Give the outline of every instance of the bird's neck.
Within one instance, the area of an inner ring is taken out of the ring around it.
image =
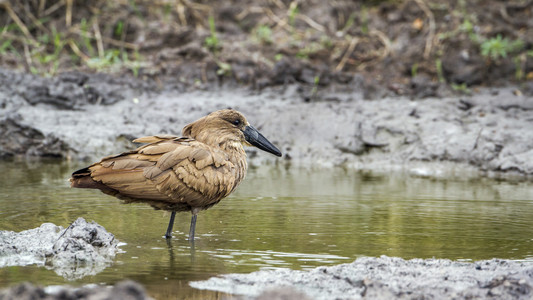
[[[222,150],[228,154],[228,158],[235,167],[235,177],[236,175],[235,181],[236,183],[234,188],[236,188],[239,184],[244,178],[246,174],[247,170],[247,163],[246,154],[243,146],[241,142],[233,140],[229,140],[218,145]]]
[[[226,134],[218,132],[214,133],[210,132],[203,132],[199,134],[192,137],[199,141],[213,147],[220,149],[226,153],[233,164],[237,166],[245,172],[247,168],[246,155],[242,142],[238,140],[233,138],[230,134]]]
[[[241,142],[236,140],[228,140],[221,142],[216,145],[231,156],[229,157],[233,157],[237,158],[238,157],[243,159],[246,160],[246,154],[243,146]]]
[[[192,137],[200,142],[204,143],[210,146],[222,149],[229,154],[232,153],[238,153],[242,155],[245,155],[244,149],[242,143],[237,139],[232,138],[233,135],[222,132],[211,132],[205,131]]]

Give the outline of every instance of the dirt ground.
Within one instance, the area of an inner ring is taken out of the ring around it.
[[[480,86],[501,86],[512,83],[518,86],[517,93],[533,94],[533,1],[463,0],[435,1],[431,0],[301,1],[270,0],[266,1],[117,1],[23,1],[0,2],[0,66],[49,77],[68,72],[111,73],[133,82],[140,81],[156,89],[175,88],[180,90],[201,89],[214,89],[221,85],[249,87],[253,89],[298,84],[300,97],[306,101],[332,100],[328,92],[362,90],[366,99],[403,95],[417,99],[467,93]]]

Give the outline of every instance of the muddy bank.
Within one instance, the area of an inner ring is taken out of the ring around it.
[[[479,91],[470,96],[425,99],[415,101],[408,98],[385,98],[371,101],[365,100],[362,92],[342,93],[329,93],[327,99],[311,101],[301,95],[296,85],[259,92],[243,89],[221,89],[209,92],[198,91],[186,93],[171,90],[161,91],[128,85],[110,79],[93,77],[81,85],[73,84],[76,75],[66,78],[45,79],[29,75],[19,75],[3,69],[4,86],[0,89],[0,156],[51,156],[90,160],[136,147],[130,141],[137,137],[163,133],[179,135],[184,125],[214,110],[231,107],[239,110],[284,153],[283,161],[298,165],[345,166],[361,169],[385,170],[404,168],[423,176],[437,176],[449,169],[448,163],[465,167],[475,173],[495,174],[510,173],[533,175],[533,97],[519,94],[512,88]],[[273,157],[257,153],[252,147],[248,153],[252,164],[281,162]],[[40,89],[41,100],[35,102],[35,89]],[[92,98],[93,91],[98,91],[98,98]],[[466,168],[458,168],[456,173],[464,172]]]
[[[206,289],[241,295],[246,299],[289,299],[306,295],[307,299],[448,299],[530,299],[533,295],[533,262],[524,263],[513,261],[495,259],[470,263],[460,262],[441,259],[422,259],[404,260],[400,258],[383,256],[378,258],[370,257],[359,258],[352,263],[326,267],[319,267],[309,271],[300,271],[285,269],[259,271],[248,274],[227,274],[204,281],[190,282],[191,287]]]
[[[198,289],[206,289],[231,294],[238,299],[267,299],[271,300],[294,299],[419,299],[531,299],[533,295],[533,263],[494,259],[470,263],[439,259],[418,259],[406,260],[395,257],[362,257],[351,263],[325,267],[320,267],[307,271],[300,271],[287,269],[263,270],[247,274],[226,274],[203,281],[189,282],[191,286]],[[130,281],[118,282],[112,287],[90,285],[79,288],[68,286],[50,286],[44,288],[25,283],[5,289],[0,291],[0,299],[20,299],[24,297],[34,299],[150,299],[141,285]]]
[[[35,265],[43,266],[54,271],[59,275],[70,280],[74,280],[99,273],[111,264],[118,250],[118,242],[111,233],[107,232],[103,227],[93,222],[88,223],[83,218],[79,218],[66,229],[48,222],[37,228],[19,232],[5,231],[0,231],[0,267]]]

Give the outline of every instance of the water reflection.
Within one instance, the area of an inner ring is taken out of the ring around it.
[[[437,180],[414,177],[401,173],[384,174],[364,173],[340,169],[296,169],[281,167],[263,167],[250,170],[246,179],[234,193],[216,206],[199,214],[194,246],[187,242],[190,213],[177,214],[172,240],[167,242],[163,237],[170,214],[141,203],[125,204],[96,190],[69,189],[68,180],[71,172],[82,166],[63,162],[0,162],[0,230],[18,231],[37,227],[44,222],[51,222],[65,227],[78,217],[94,220],[128,244],[122,247],[125,252],[118,255],[113,265],[96,275],[80,279],[77,283],[113,283],[124,278],[134,279],[144,284],[152,296],[158,298],[177,297],[218,298],[220,293],[194,290],[188,286],[188,281],[206,279],[214,275],[235,272],[251,272],[263,268],[287,267],[297,269],[349,262],[360,256],[399,256],[404,258],[431,257],[470,260],[489,259],[495,257],[513,259],[531,259],[533,255],[533,187],[530,182],[509,182],[478,178]],[[65,280],[50,271],[31,266],[0,269],[0,287],[25,280],[32,280],[40,284],[63,284]]]

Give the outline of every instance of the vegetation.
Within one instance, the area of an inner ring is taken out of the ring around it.
[[[214,18],[211,14],[208,19],[210,32],[210,36],[206,37],[205,40],[205,44],[208,49],[212,52],[215,52],[219,50],[220,46],[216,31],[215,23]]]
[[[500,58],[506,58],[509,53],[511,53],[522,50],[524,46],[523,41],[519,40],[511,41],[507,38],[503,38],[499,33],[495,38],[491,38],[484,41],[481,45],[481,54],[486,57],[496,60]]]
[[[69,0],[23,1],[6,0],[0,3],[0,65],[51,77],[59,72],[73,70],[128,73],[135,76],[169,73],[166,69],[190,62],[199,62],[203,67],[191,77],[204,82],[221,75],[232,75],[235,61],[254,62],[253,70],[272,69],[276,63],[297,59],[302,66],[313,70],[326,68],[332,73],[362,73],[374,77],[379,73],[397,82],[404,82],[403,78],[423,73],[438,82],[452,84],[446,57],[460,50],[466,51],[470,56],[483,58],[484,67],[506,63],[514,69],[514,80],[521,81],[533,78],[530,62],[533,58],[529,28],[500,28],[485,17],[501,13],[503,18],[514,18],[503,8],[494,8],[491,4],[479,0],[454,2],[429,0],[399,1],[340,1],[302,6],[296,1],[259,2],[232,10],[225,10],[219,2],[169,1],[155,2],[146,0],[77,2]],[[309,89],[313,88],[312,79],[306,79]],[[403,40],[407,29],[409,41]],[[160,55],[163,49],[172,49]],[[402,63],[391,64],[392,59]],[[525,12],[529,3],[524,3]]]
[[[272,32],[271,28],[269,26],[265,25],[260,25],[255,29],[254,36],[255,34],[255,39],[260,43],[265,45],[269,45],[273,43]]]
[[[89,17],[76,18],[72,1],[66,1],[65,3],[59,2],[47,9],[38,9],[31,12],[32,5],[19,2],[13,4],[6,2],[1,7],[10,18],[5,18],[7,22],[0,22],[0,36],[3,41],[0,46],[0,55],[3,61],[18,61],[22,60],[27,71],[37,74],[48,76],[54,75],[60,70],[68,70],[74,67],[85,67],[97,71],[129,71],[136,76],[142,64],[142,57],[137,50],[138,46],[130,43],[125,42],[125,20],[118,20],[114,28],[110,28],[109,23],[102,26],[96,14]],[[64,25],[53,17],[63,6],[64,10]],[[103,36],[102,30],[111,31],[110,36]]]

